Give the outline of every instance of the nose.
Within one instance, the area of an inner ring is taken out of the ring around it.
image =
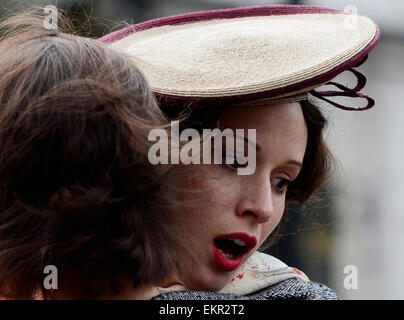
[[[244,194],[245,197],[243,199],[238,205],[236,210],[236,214],[241,217],[252,216],[256,219],[258,223],[264,223],[268,221],[273,214],[274,208],[272,193],[270,187],[265,186],[258,189],[258,190],[250,190],[250,196]]]

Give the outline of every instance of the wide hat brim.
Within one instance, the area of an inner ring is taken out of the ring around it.
[[[347,14],[343,11],[319,7],[287,5],[289,6],[264,6],[196,12],[158,19],[134,25],[107,35],[100,39],[114,49],[129,55],[146,77],[158,100],[167,103],[194,103],[205,104],[248,103],[252,101],[280,101],[304,96],[308,92],[328,82],[338,74],[361,64],[367,57],[380,38],[380,30],[372,20],[364,16]]]

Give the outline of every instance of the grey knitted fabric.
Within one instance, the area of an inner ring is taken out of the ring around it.
[[[242,296],[238,296],[234,294],[228,294],[205,291],[179,291],[160,294],[151,300],[292,300],[339,300],[339,298],[335,292],[326,286],[322,284],[314,282],[304,282],[303,280],[296,278],[291,278],[274,285],[248,295]]]

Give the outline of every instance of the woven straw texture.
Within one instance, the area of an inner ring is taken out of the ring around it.
[[[357,24],[354,29],[347,26],[348,14],[312,14],[248,17],[229,19],[220,19],[176,25],[167,25],[134,33],[111,44],[111,47],[130,56],[148,79],[153,91],[162,94],[194,97],[219,97],[253,93],[280,88],[306,80],[329,71],[360,53],[374,38],[377,31],[376,25],[368,17],[356,16]]]

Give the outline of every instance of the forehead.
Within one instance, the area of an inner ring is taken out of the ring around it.
[[[275,104],[263,106],[250,106],[246,107],[238,106],[230,106],[223,109],[220,114],[220,120],[222,124],[226,124],[229,126],[233,126],[237,125],[242,128],[248,125],[258,127],[268,127],[268,124],[273,124],[281,122],[293,123],[297,125],[305,122],[300,103],[296,102],[287,103]]]
[[[280,152],[283,150],[290,151],[294,151],[296,157],[300,157],[301,153],[304,153],[306,147],[307,133],[307,128],[302,109],[300,103],[296,102],[284,103],[264,106],[234,107],[225,107],[220,114],[220,120],[221,126],[225,128],[238,129],[256,129],[257,144],[263,149],[267,151],[273,151]]]

